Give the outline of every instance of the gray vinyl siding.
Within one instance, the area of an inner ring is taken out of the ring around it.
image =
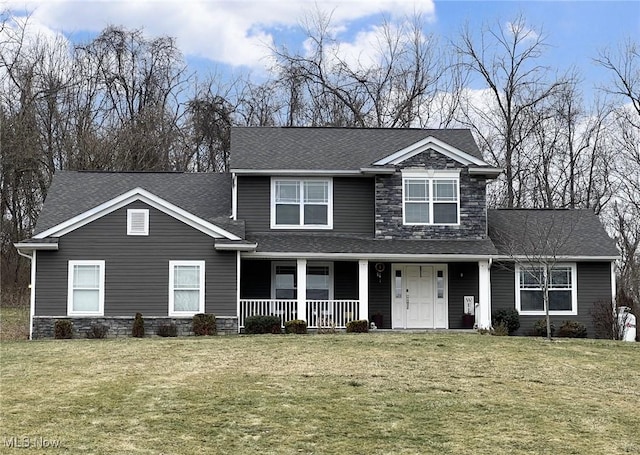
[[[391,317],[391,297],[392,293],[391,284],[391,273],[392,263],[384,263],[385,267],[379,279],[375,267],[375,263],[369,262],[369,313],[368,320],[373,320],[372,316],[378,313],[382,315],[383,319],[383,323],[381,328],[390,329],[392,324]]]
[[[455,329],[459,328],[463,328],[464,300],[464,296],[474,296],[474,301],[477,302],[479,297],[479,269],[477,261],[472,263],[448,263],[448,304],[449,328]]]
[[[565,319],[578,321],[587,326],[588,337],[595,337],[591,315],[591,310],[594,303],[600,300],[611,300],[611,279],[610,262],[578,262],[577,267],[577,301],[578,308],[577,315],[561,316],[552,316],[551,318],[557,330]],[[503,267],[499,265],[494,265],[491,270],[492,312],[501,309],[515,308],[515,277],[512,267]],[[529,335],[536,321],[545,316],[538,316],[520,315],[521,326],[517,335]]]
[[[216,252],[213,247],[214,239],[157,210],[138,201],[109,214],[61,237],[58,251],[39,252],[37,256],[36,289],[36,315],[49,316],[67,315],[68,260],[105,260],[105,316],[130,316],[136,312],[151,316],[167,316],[169,292],[169,260],[205,260],[205,311],[220,316],[236,316],[236,276],[237,252]],[[126,236],[127,212],[128,208],[149,208],[149,236]]]
[[[373,235],[374,229],[374,178],[359,178],[333,177],[333,228],[331,232],[336,233]],[[239,220],[245,220],[246,233],[270,231],[270,200],[271,178],[267,176],[263,177],[243,176],[238,178],[237,187],[237,216]],[[279,232],[301,232],[301,230],[279,230]],[[328,232],[325,230],[316,230],[320,232]],[[305,229],[304,233],[310,231]]]

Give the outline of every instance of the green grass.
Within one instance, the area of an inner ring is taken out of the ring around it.
[[[46,453],[144,454],[253,453],[316,454],[424,454],[504,453],[515,454],[607,454],[640,453],[640,344],[589,340],[544,341],[540,339],[482,336],[473,334],[379,334],[259,336],[158,339],[80,340],[28,342],[5,342],[1,344],[0,454],[10,451],[4,446],[8,437],[59,440],[64,449],[48,449]]]

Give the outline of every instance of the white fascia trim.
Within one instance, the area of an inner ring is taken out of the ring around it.
[[[232,251],[254,251],[257,247],[257,243],[250,244],[218,244],[214,245],[215,250]]]
[[[270,170],[262,169],[257,170],[251,169],[232,169],[231,172],[238,175],[252,175],[291,176],[305,176],[309,175],[318,176],[331,176],[335,175],[346,176],[361,176],[362,174],[360,170],[337,170],[309,169],[274,169]]]
[[[376,165],[399,164],[412,157],[429,149],[431,149],[465,165],[473,164],[479,166],[490,166],[489,164],[480,159],[458,149],[432,136],[426,138],[394,153],[374,163]]]
[[[14,247],[18,250],[30,251],[39,250],[46,250],[57,251],[59,248],[57,243],[14,243]]]
[[[237,220],[237,176],[234,172],[232,175],[232,212],[231,219],[233,220]]]
[[[451,254],[417,254],[413,255],[407,254],[391,254],[369,253],[322,253],[300,252],[254,252],[256,253],[243,254],[243,258],[261,258],[265,259],[269,258],[278,259],[294,259],[298,258],[336,260],[343,259],[360,259],[364,260],[418,262],[420,261],[429,262],[460,262],[484,260],[489,260],[494,256],[488,255],[473,255]]]
[[[505,170],[501,168],[489,167],[468,167],[468,171],[470,175],[486,175],[492,177],[497,177]]]
[[[515,262],[515,261],[536,263],[536,258],[553,260],[555,261],[554,266],[559,262],[575,261],[586,262],[607,262],[619,260],[620,256],[569,256],[567,255],[563,256],[559,255],[554,257],[555,258],[549,257],[545,258],[540,256],[533,255],[529,256],[525,255],[517,255],[513,256],[507,255],[497,255],[492,258],[499,261],[510,261]]]
[[[402,178],[446,178],[459,177],[462,169],[436,169],[414,168],[405,168],[401,170]]]
[[[214,238],[226,238],[230,240],[241,240],[238,236],[227,231],[194,215],[167,201],[141,188],[135,188],[117,197],[95,207],[41,233],[33,237],[39,239],[51,236],[56,237],[62,236],[129,204],[135,201],[141,201],[190,226]]]

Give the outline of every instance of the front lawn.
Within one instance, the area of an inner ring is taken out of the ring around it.
[[[541,339],[481,336],[474,334],[372,334],[357,335],[263,336],[226,336],[200,338],[37,341],[1,343],[0,453],[12,453],[11,444],[46,442],[46,453],[144,454],[255,453],[324,454],[483,453],[606,454],[640,453],[640,344],[590,340],[545,341]],[[58,440],[62,448],[50,447]]]

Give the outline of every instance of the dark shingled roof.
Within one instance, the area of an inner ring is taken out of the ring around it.
[[[618,257],[619,253],[613,240],[609,237],[597,216],[590,210],[561,210],[541,209],[537,210],[517,209],[500,209],[496,210],[488,210],[488,217],[489,235],[500,254],[509,256],[526,255],[534,257],[542,252],[548,255],[563,256],[608,257]]]
[[[207,173],[106,172],[58,171],[54,176],[36,226],[35,235],[70,219],[131,190],[139,187],[205,220],[237,234],[243,229],[240,223],[230,221],[231,209],[231,174]]]
[[[272,170],[276,169],[325,170],[358,170],[430,136],[434,137],[458,149],[478,158],[483,158],[469,129],[418,129],[332,128],[238,127],[231,130],[230,169]]]
[[[261,233],[249,236],[249,240],[255,241],[258,245],[257,252],[312,253],[363,253],[384,255],[388,254],[451,255],[489,255],[498,253],[490,240],[390,240],[351,236],[326,234],[270,233]]]

